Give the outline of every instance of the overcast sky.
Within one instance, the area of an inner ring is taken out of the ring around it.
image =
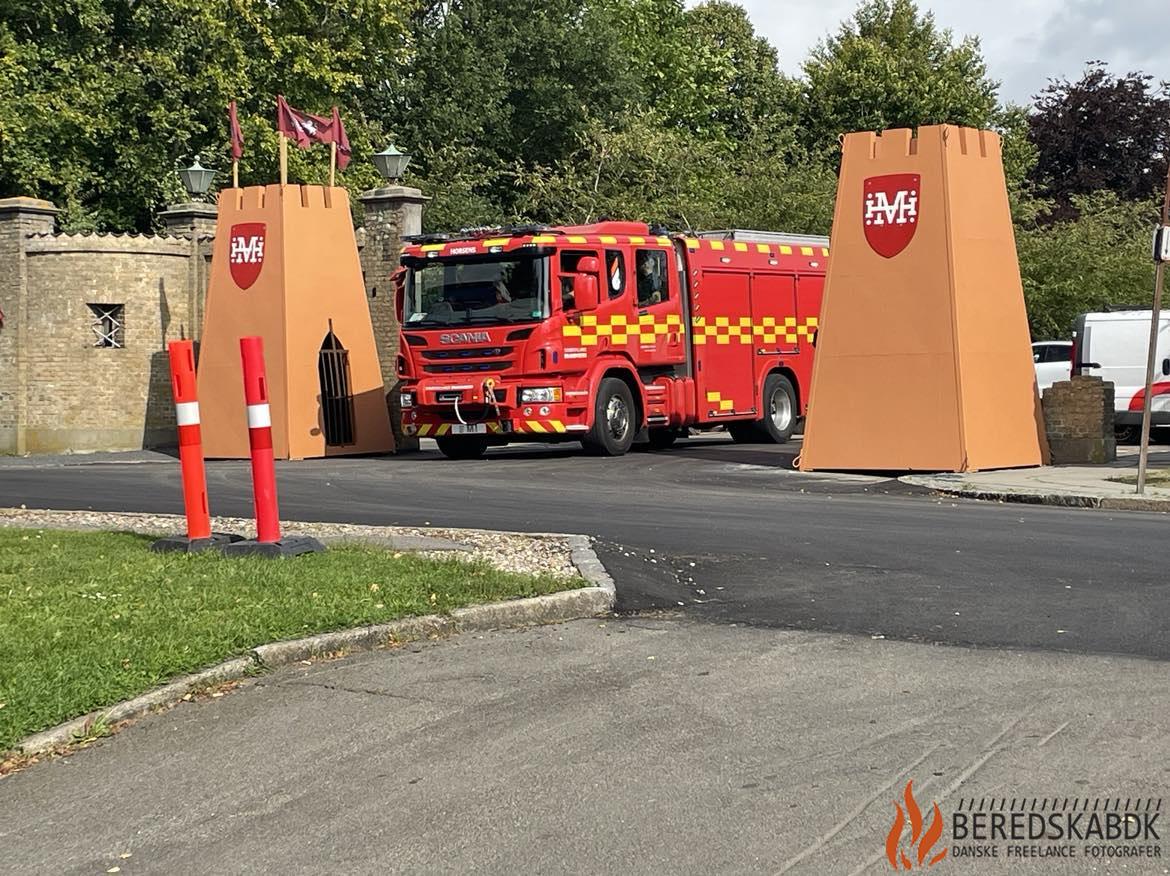
[[[1078,78],[1087,59],[1106,60],[1115,73],[1138,70],[1170,81],[1170,4],[1165,0],[924,0],[919,0],[919,9],[933,11],[937,22],[958,35],[978,35],[992,77],[1002,82],[1001,98],[1025,104],[1045,86],[1048,77]],[[857,4],[854,0],[741,0],[759,32],[776,46],[784,72],[798,73],[800,64],[814,44],[853,12]]]

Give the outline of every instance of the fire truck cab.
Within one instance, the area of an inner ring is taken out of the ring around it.
[[[405,434],[435,438],[446,457],[479,458],[489,446],[527,440],[576,440],[597,455],[623,455],[635,442],[665,448],[690,429],[726,428],[737,441],[786,441],[807,407],[814,344],[828,252],[828,238],[733,230],[682,236],[639,223],[609,221],[586,226],[562,227],[529,226],[410,238],[403,253],[398,292],[402,423]]]

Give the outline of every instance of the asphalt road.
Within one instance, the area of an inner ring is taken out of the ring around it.
[[[478,462],[449,462],[433,451],[399,457],[308,461],[278,466],[282,518],[586,533],[599,538],[602,557],[619,583],[619,608],[630,611],[670,607],[697,618],[780,628],[879,635],[912,641],[1170,658],[1170,576],[1166,575],[1168,521],[1164,515],[989,504],[931,497],[888,478],[808,475],[787,470],[798,447],[742,447],[717,439],[691,439],[670,451],[606,459],[586,457],[574,446],[500,449]],[[177,463],[106,464],[76,456],[64,463],[11,460],[0,465],[0,506],[174,512],[182,509]],[[212,512],[246,517],[251,511],[249,469],[244,462],[216,462],[208,466]]]
[[[947,824],[938,874],[1165,874],[1166,857],[1125,858],[1101,852],[1104,842],[1075,842],[1075,859],[1010,858],[1007,842],[981,844],[998,850],[997,859],[962,859],[950,826],[952,814],[979,801],[1049,798],[1129,801],[1166,795],[1170,700],[1164,665],[1148,660],[953,648],[678,620],[632,617],[466,636],[282,669],[222,698],[187,704],[137,723],[92,749],[0,779],[0,871],[13,873],[120,874],[415,873],[803,874],[821,876],[891,873],[884,845],[908,780],[926,817],[936,802]]]

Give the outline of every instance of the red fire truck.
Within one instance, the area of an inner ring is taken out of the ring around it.
[[[735,230],[682,235],[632,222],[608,221],[586,226],[562,227],[528,226],[410,238],[403,253],[399,284],[401,407],[405,434],[435,438],[446,457],[479,458],[489,446],[527,440],[577,440],[595,455],[622,455],[636,442],[664,449],[687,430],[725,427],[737,441],[787,441],[808,403],[813,349],[828,253],[828,238]]]

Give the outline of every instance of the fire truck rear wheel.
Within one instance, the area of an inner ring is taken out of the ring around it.
[[[790,439],[797,425],[798,404],[795,389],[787,377],[779,374],[770,374],[766,381],[763,395],[764,403],[764,417],[761,424],[769,437],[776,443],[785,443]]]
[[[636,428],[636,410],[630,390],[624,381],[616,378],[604,378],[601,382],[596,396],[593,425],[582,440],[585,450],[592,455],[607,456],[622,456],[631,449]]]
[[[487,447],[486,439],[475,437],[456,437],[444,436],[435,439],[441,454],[450,459],[457,460],[478,459],[483,457]]]
[[[766,379],[762,396],[762,419],[752,422],[728,423],[728,430],[734,440],[740,443],[767,442],[776,443],[786,443],[794,432],[797,422],[797,404],[795,390],[788,378],[779,374],[771,374]]]

